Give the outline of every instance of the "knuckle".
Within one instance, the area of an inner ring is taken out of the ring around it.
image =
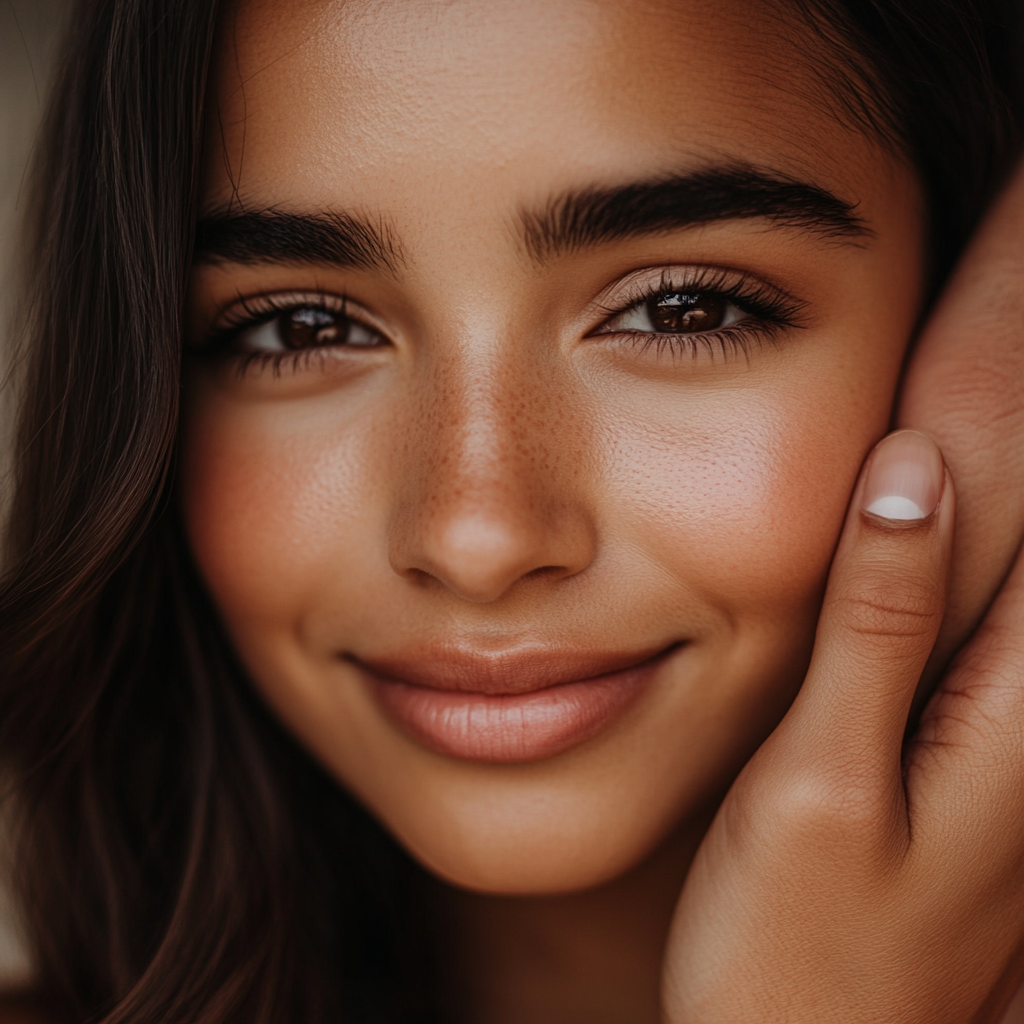
[[[918,579],[910,576],[897,580],[856,580],[853,586],[837,599],[837,608],[847,628],[854,633],[869,637],[916,641],[933,638],[938,628],[942,612],[942,598],[935,581]]]
[[[874,782],[872,773],[851,765],[844,770],[828,773],[808,773],[788,778],[766,797],[765,805],[771,819],[790,836],[819,845],[823,842],[834,843],[844,846],[859,846],[876,835],[889,817],[887,804],[883,792]]]
[[[936,749],[954,749],[969,757],[978,768],[994,769],[1001,765],[1018,763],[1024,751],[1024,670],[1018,653],[997,643],[978,646],[958,663],[922,716],[919,731],[921,741]]]
[[[997,435],[991,420],[994,415],[1001,420],[1019,421],[1022,413],[1019,397],[1019,384],[1015,374],[1008,373],[1005,358],[1005,346],[999,346],[996,342],[997,335],[1010,333],[995,322],[985,325],[994,350],[990,358],[980,358],[969,367],[957,366],[955,371],[942,380],[936,395],[957,425],[969,426],[989,436]],[[1019,297],[1015,297],[1014,302],[1019,307]],[[1013,315],[1020,315],[1018,308]]]
[[[950,688],[965,689],[983,686],[1003,691],[1015,705],[1020,703],[1024,690],[1024,654],[1016,637],[983,623],[979,628],[971,644],[959,657],[953,671]]]

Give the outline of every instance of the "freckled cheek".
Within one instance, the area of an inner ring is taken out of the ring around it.
[[[335,602],[352,588],[338,587],[338,581],[354,577],[360,570],[352,564],[366,530],[366,511],[375,501],[365,490],[372,477],[358,435],[339,443],[338,430],[296,423],[272,412],[215,406],[193,411],[186,425],[182,463],[181,498],[188,535],[203,578],[234,633],[296,628],[303,615],[329,589]]]

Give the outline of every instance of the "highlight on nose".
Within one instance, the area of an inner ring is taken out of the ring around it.
[[[593,558],[593,537],[581,510],[560,509],[555,515],[501,503],[483,507],[439,510],[413,517],[392,552],[392,568],[403,574],[424,574],[433,578],[461,599],[480,604],[497,601],[526,576],[544,571],[551,579],[559,579],[580,572]]]

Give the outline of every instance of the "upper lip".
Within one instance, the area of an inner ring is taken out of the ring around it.
[[[666,654],[679,645],[672,644],[642,651],[609,652],[557,649],[534,649],[481,652],[449,647],[406,652],[397,656],[366,658],[348,654],[347,659],[376,675],[395,681],[436,689],[490,695],[524,694],[567,683],[582,681],[641,666]]]

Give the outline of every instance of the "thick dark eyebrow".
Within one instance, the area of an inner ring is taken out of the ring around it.
[[[823,188],[781,175],[744,166],[702,170],[688,174],[610,188],[583,189],[556,196],[541,212],[520,211],[521,228],[528,252],[538,262],[577,249],[647,235],[659,234],[722,220],[764,218],[786,226],[806,230],[836,240],[856,240],[872,234],[866,224],[855,214],[856,207]]]
[[[352,215],[336,213],[299,214],[269,210],[265,211],[210,215],[201,219],[196,228],[194,258],[197,263],[233,262],[242,264],[271,263],[300,264],[328,264],[344,268],[395,270],[402,261],[400,251],[392,234],[386,227]]]

